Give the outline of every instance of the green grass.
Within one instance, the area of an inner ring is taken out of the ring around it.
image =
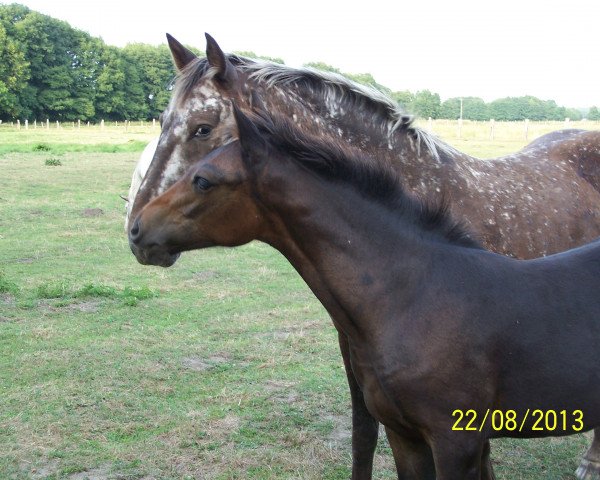
[[[36,138],[32,133],[0,130],[0,141],[11,153],[0,154],[0,323],[0,479],[82,478],[85,471],[90,478],[345,479],[350,475],[349,398],[335,331],[326,313],[285,259],[266,245],[255,243],[236,249],[212,249],[184,254],[172,269],[140,266],[130,253],[123,230],[123,203],[118,194],[125,194],[138,154],[129,152],[72,151],[70,145],[128,144],[131,134],[150,139],[155,133],[149,128],[139,133],[95,130],[75,138],[76,130]],[[493,457],[499,479],[570,479],[590,438],[582,435],[562,439],[493,441]],[[388,445],[382,440],[376,454],[376,479],[390,479],[396,476]],[[24,153],[10,147],[19,144],[63,149],[60,168],[46,167],[43,161],[54,152],[43,147]],[[483,140],[478,140],[480,151],[496,151]]]

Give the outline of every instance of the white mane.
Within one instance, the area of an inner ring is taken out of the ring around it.
[[[129,218],[135,197],[148,170],[158,145],[159,137],[156,137],[148,143],[148,144],[144,149],[133,172],[131,183],[126,203],[126,214],[124,227],[126,232],[128,231],[128,226]]]
[[[285,65],[264,61],[249,60],[237,57],[242,62],[239,67],[249,72],[251,78],[261,81],[272,87],[303,82],[312,81],[312,85],[321,85],[321,93],[328,104],[341,105],[345,102],[352,100],[357,103],[377,105],[382,108],[385,113],[385,117],[381,119],[388,136],[402,128],[409,130],[416,141],[417,154],[422,146],[435,158],[439,160],[440,152],[451,154],[456,153],[454,148],[443,142],[434,135],[414,125],[414,118],[402,110],[397,102],[376,88],[360,84],[334,72],[328,72],[310,68],[293,68]]]

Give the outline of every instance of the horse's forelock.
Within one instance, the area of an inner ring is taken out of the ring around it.
[[[215,77],[218,72],[218,68],[210,66],[206,58],[201,58],[199,57],[190,62],[179,74],[176,80],[173,92],[173,97],[178,104],[179,104],[189,98],[197,84],[202,80],[209,80]]]

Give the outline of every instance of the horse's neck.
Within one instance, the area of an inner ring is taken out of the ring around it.
[[[415,234],[415,226],[408,217],[404,219],[396,212],[366,198],[351,187],[318,179],[312,174],[297,167],[293,174],[270,173],[272,180],[265,185],[264,189],[269,198],[267,208],[273,228],[262,240],[277,248],[293,265],[329,312],[336,322],[343,322],[335,326],[351,337],[369,329],[364,321],[371,325],[382,296],[389,295],[390,286],[397,283],[403,287],[394,291],[397,297],[414,295],[413,288],[418,288],[430,254]]]

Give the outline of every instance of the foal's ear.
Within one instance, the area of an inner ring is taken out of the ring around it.
[[[240,144],[243,152],[244,153],[255,161],[259,159],[254,156],[257,154],[263,153],[266,148],[267,144],[265,139],[257,127],[247,115],[239,109],[235,103],[233,103],[233,111],[237,126]]]
[[[217,69],[216,77],[223,81],[233,81],[235,78],[235,68],[228,59],[220,47],[211,35],[205,33],[207,44],[206,51],[206,55],[209,65]]]
[[[178,41],[168,33],[166,35],[169,46],[176,68],[180,72],[190,63],[197,58],[195,54],[185,47]]]

